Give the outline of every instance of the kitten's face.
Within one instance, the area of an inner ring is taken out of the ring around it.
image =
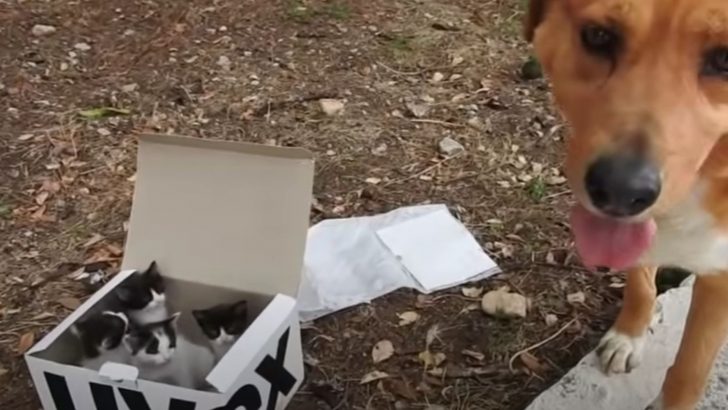
[[[124,344],[136,362],[142,365],[157,366],[162,365],[170,361],[174,354],[177,342],[176,323],[180,313],[177,313],[162,321],[131,327],[128,332],[124,337]]]
[[[247,326],[247,301],[240,301],[235,303],[218,305],[208,309],[192,311],[193,315],[206,337],[214,343],[220,345],[228,345],[233,343],[245,330]]]
[[[119,299],[127,309],[134,310],[151,309],[155,309],[164,305],[165,301],[165,287],[163,279],[157,268],[156,263],[152,262],[148,269],[143,272],[135,272],[116,289],[116,293]]]
[[[97,357],[107,351],[117,348],[120,344],[128,328],[129,322],[125,314],[118,312],[106,311],[102,313],[93,315],[83,320],[78,322],[71,327],[71,331],[80,339],[85,357],[90,358]]]

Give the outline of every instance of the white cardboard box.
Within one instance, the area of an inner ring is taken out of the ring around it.
[[[145,135],[140,138],[136,183],[129,230],[121,272],[28,351],[26,360],[44,410],[190,410],[283,409],[300,386],[304,376],[299,321],[294,297],[301,275],[312,193],[313,161],[309,152],[299,149],[159,135]],[[142,270],[155,259],[167,284],[167,300],[171,312],[183,311],[179,326],[181,332],[194,340],[197,329],[188,311],[242,298],[248,299],[250,326],[209,374],[206,381],[217,391],[200,391],[139,379],[135,368],[128,365],[106,365],[98,372],[73,365],[81,350],[68,328],[92,308],[102,306],[107,295],[136,269]]]

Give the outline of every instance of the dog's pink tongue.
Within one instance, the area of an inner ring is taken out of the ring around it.
[[[637,223],[625,223],[596,216],[578,204],[572,211],[571,218],[571,225],[575,238],[576,247],[585,265],[589,267],[606,267],[619,270],[634,266],[642,255],[649,247],[656,231],[656,225],[653,220]]]

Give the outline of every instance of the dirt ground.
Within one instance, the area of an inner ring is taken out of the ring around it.
[[[76,1],[0,0],[0,288],[0,409],[39,409],[21,354],[93,291],[78,276],[79,269],[111,276],[118,270],[133,191],[137,134],[149,131],[308,148],[316,154],[317,168],[312,223],[327,218],[379,213],[405,205],[446,202],[505,271],[501,275],[476,285],[491,290],[504,285],[532,300],[525,319],[489,318],[459,288],[424,297],[406,289],[311,324],[304,331],[307,378],[291,409],[521,409],[591,350],[618,310],[621,276],[585,273],[572,254],[564,213],[571,199],[559,170],[564,129],[551,105],[546,81],[524,76],[520,67],[529,59],[529,47],[520,39],[521,0],[244,0],[180,1],[176,0]],[[375,365],[371,357],[373,346],[383,340],[391,341],[395,355]],[[437,144],[447,136],[461,143],[465,151],[452,157],[442,156]],[[345,107],[336,116],[323,113],[319,102],[322,98],[340,99]],[[414,323],[400,326],[398,314],[413,311],[420,316]],[[376,370],[391,377],[361,384],[362,377]],[[427,348],[438,364],[425,368],[421,353]],[[38,24],[54,26],[54,32],[41,33]],[[547,341],[512,360],[517,352]]]

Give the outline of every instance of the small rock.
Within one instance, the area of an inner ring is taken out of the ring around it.
[[[133,83],[125,85],[124,84],[121,88],[121,91],[128,93],[131,93],[137,90],[139,84]]]
[[[465,151],[463,145],[458,142],[450,137],[444,137],[439,143],[439,149],[442,154],[446,156],[451,156],[459,154]]]
[[[452,60],[452,66],[456,66],[460,64],[464,61],[464,58],[461,56],[454,56]]]
[[[487,292],[483,297],[481,301],[481,306],[484,312],[490,315],[508,317],[526,317],[529,303],[527,298],[519,294],[508,292],[506,287],[493,291]]]
[[[567,295],[567,301],[574,304],[577,303],[584,303],[586,298],[585,299],[585,294],[580,291]]]
[[[419,118],[426,116],[430,110],[429,106],[425,104],[418,104],[413,102],[409,102],[405,104],[409,111],[414,117]]]
[[[68,70],[69,66],[66,62],[61,62],[59,68],[61,71],[65,71]]]
[[[216,64],[226,70],[229,70],[231,66],[231,62],[229,58],[228,57],[223,55],[219,57]]]
[[[54,26],[39,24],[37,24],[33,26],[32,30],[32,34],[39,37],[48,35],[52,34],[56,32],[56,28]]]
[[[76,50],[84,52],[87,51],[91,50],[91,46],[85,42],[75,43],[74,47]]]
[[[440,72],[435,72],[432,77],[432,81],[433,83],[437,83],[443,80],[444,78],[444,74]]]
[[[532,80],[541,78],[543,75],[542,69],[540,63],[535,58],[531,57],[528,61],[525,62],[521,68],[521,77],[525,80]]]
[[[558,322],[558,318],[556,315],[552,314],[547,314],[545,317],[545,321],[547,325],[547,326],[551,326],[557,323]]]
[[[344,103],[342,100],[334,99],[319,99],[320,106],[322,110],[326,115],[331,116],[339,115],[343,111],[344,107]]]
[[[372,148],[372,153],[375,155],[380,156],[385,154],[388,148],[386,143],[383,143],[381,144],[373,149]]]
[[[99,128],[98,130],[97,128],[97,133],[102,136],[106,137],[111,135],[111,133],[108,129],[104,128]]]

